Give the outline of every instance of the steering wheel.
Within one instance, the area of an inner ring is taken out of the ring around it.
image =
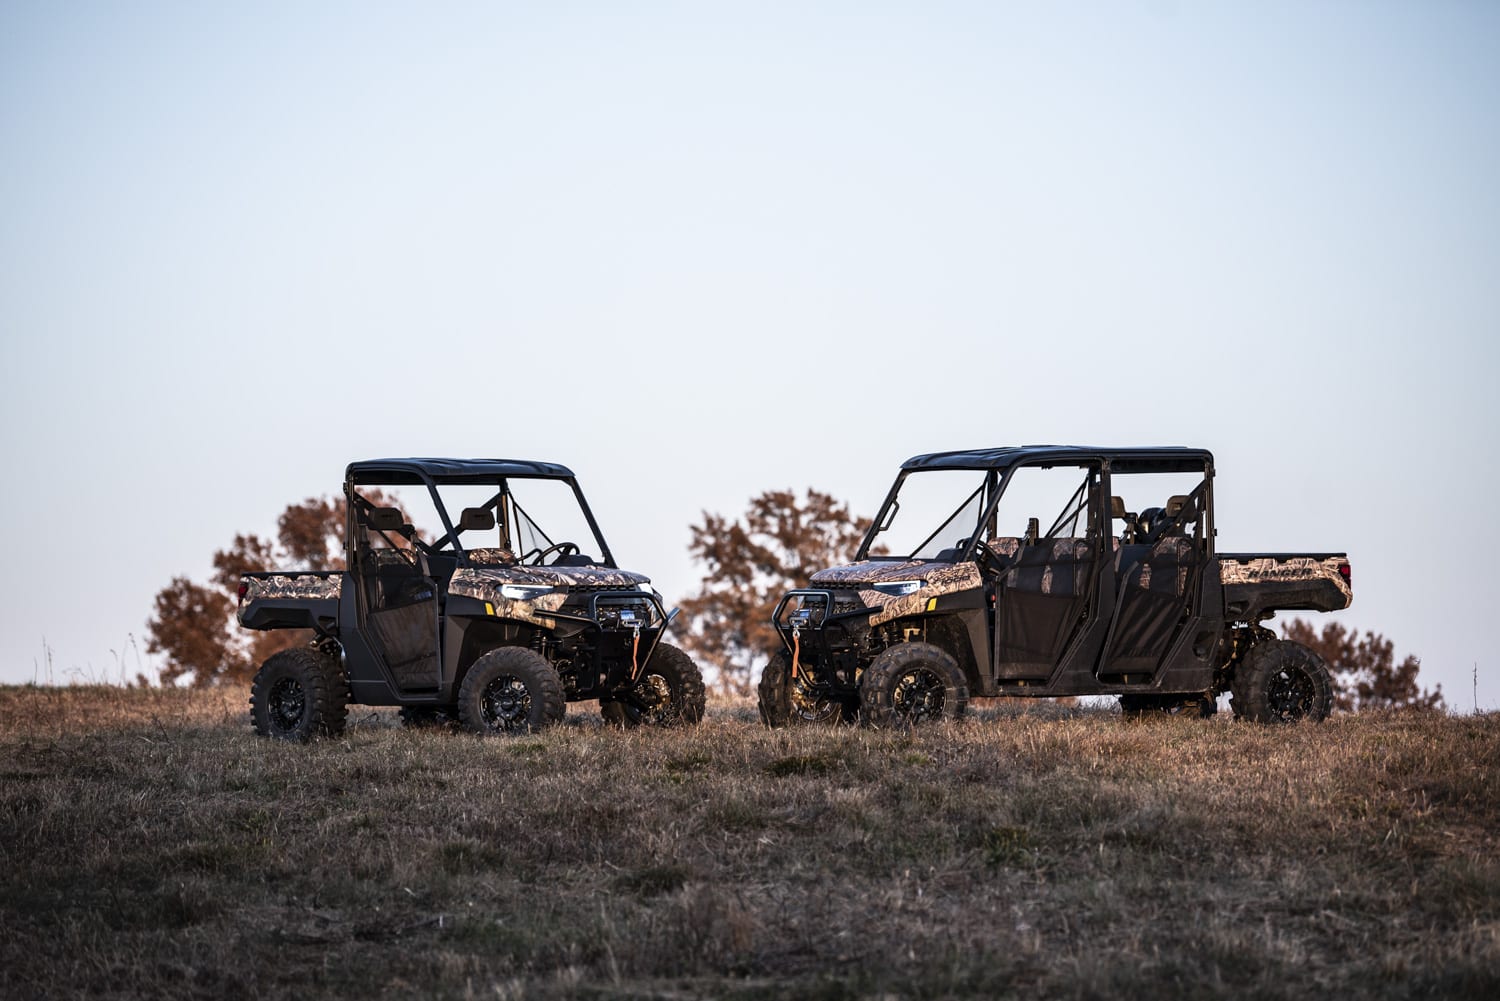
[[[1005,569],[1007,562],[991,549],[985,540],[981,539],[976,542],[975,555],[975,563],[983,570],[999,571]]]
[[[545,548],[533,549],[522,556],[519,562],[524,563],[531,561],[532,565],[538,566],[543,565],[547,557],[555,552],[561,557],[580,553],[580,547],[572,542],[559,542]]]

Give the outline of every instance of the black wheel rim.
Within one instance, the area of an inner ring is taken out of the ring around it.
[[[280,732],[292,732],[297,729],[305,714],[307,700],[304,688],[297,679],[288,677],[276,681],[269,692],[268,707],[270,720],[274,728]]]
[[[486,726],[493,730],[506,732],[529,730],[532,707],[532,697],[530,691],[520,679],[510,675],[503,675],[491,681],[485,688],[481,697],[481,714]]]
[[[1278,721],[1289,722],[1299,720],[1310,714],[1316,699],[1316,691],[1311,678],[1304,672],[1291,668],[1284,668],[1271,676],[1267,690],[1267,701],[1272,717]]]
[[[790,707],[792,715],[803,722],[814,723],[821,723],[841,717],[842,705],[838,700],[820,694],[800,676],[791,682],[790,693]]]
[[[642,677],[633,688],[629,700],[623,705],[632,722],[661,725],[674,721],[678,712],[673,702],[670,684],[663,675],[653,673]]]
[[[907,672],[898,678],[892,692],[892,711],[897,718],[913,723],[941,718],[945,704],[946,688],[941,677],[931,670],[919,668]]]

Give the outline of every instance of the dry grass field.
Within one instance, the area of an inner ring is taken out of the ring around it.
[[[554,732],[512,740],[400,729],[390,712],[355,709],[345,738],[297,747],[253,738],[240,693],[32,687],[0,690],[0,997],[203,998],[780,998],[1011,997],[1500,998],[1500,716],[1367,715],[1284,729],[1192,720],[1125,721],[1112,709],[996,705],[963,722],[908,734],[854,729],[766,732],[749,705],[713,705],[703,726],[680,732],[612,732],[581,706]]]

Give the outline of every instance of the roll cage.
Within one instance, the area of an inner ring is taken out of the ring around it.
[[[1171,499],[1177,504],[1163,508],[1151,530],[1153,535],[1172,534],[1191,522],[1207,543],[1206,556],[1213,556],[1212,501],[1213,456],[1206,450],[1177,447],[1112,449],[1073,446],[1026,446],[926,454],[906,460],[855,554],[855,561],[912,559],[946,531],[962,528],[962,544],[942,552],[938,559],[955,563],[975,560],[986,540],[996,536],[997,510],[1014,474],[1023,467],[1092,469],[1044,534],[1036,524],[1028,527],[1027,543],[1074,534],[1080,517],[1086,520],[1088,534],[1094,537],[1113,512],[1110,505],[1090,506],[1090,497],[1096,491],[1102,499],[1110,496],[1112,475],[1155,473],[1202,474],[1203,482],[1188,495]],[[909,476],[934,470],[974,470],[985,474],[979,485],[910,553],[892,554],[878,552],[880,535],[889,528],[900,509],[900,493]],[[973,521],[958,525],[961,513],[972,506],[978,507]],[[1134,525],[1126,525],[1127,542],[1136,532]]]
[[[595,518],[571,470],[558,464],[512,460],[384,459],[352,463],[347,467],[344,489],[347,500],[346,539],[351,550],[371,533],[381,536],[390,548],[405,548],[388,535],[393,531],[410,547],[427,556],[442,554],[456,559],[458,566],[473,565],[459,537],[466,531],[500,528],[502,548],[513,549],[522,526],[551,546],[566,540],[553,540],[516,499],[511,489],[511,480],[548,480],[566,483],[598,547],[600,558],[593,564],[613,568],[617,566]],[[359,492],[360,487],[409,486],[424,487],[441,523],[442,534],[430,542],[422,539],[396,508],[381,507]],[[495,486],[495,492],[480,505],[463,508],[456,523],[450,515],[439,486]]]

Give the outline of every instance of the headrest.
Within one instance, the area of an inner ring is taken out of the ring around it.
[[[494,528],[496,523],[493,510],[486,508],[464,508],[461,513],[459,527],[459,531],[468,531],[473,530],[486,531]]]
[[[371,507],[367,515],[367,524],[372,528],[379,531],[400,531],[405,525],[404,517],[400,509],[393,507]]]

